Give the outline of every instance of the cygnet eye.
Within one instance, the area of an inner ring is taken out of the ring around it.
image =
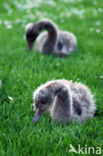
[[[46,102],[46,100],[41,101],[42,104],[45,104]]]

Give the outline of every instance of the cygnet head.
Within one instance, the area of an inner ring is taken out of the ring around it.
[[[40,30],[37,25],[35,22],[35,24],[31,23],[27,25],[26,28],[26,37],[28,44],[28,51],[30,51],[33,45],[33,44],[40,32]]]
[[[34,119],[34,123],[38,121],[42,113],[48,110],[52,104],[54,100],[54,94],[51,92],[47,90],[49,89],[46,88],[39,91],[39,92],[34,95],[34,99],[35,103],[34,104],[36,112]]]

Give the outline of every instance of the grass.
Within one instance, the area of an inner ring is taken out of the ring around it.
[[[93,1],[89,0],[84,1],[74,0],[69,0],[60,2],[59,0],[54,0],[53,2],[45,0],[43,2],[30,0],[29,2],[25,0],[21,1],[11,1],[5,2],[1,0],[0,5],[1,16],[0,17],[1,24],[0,25],[0,80],[2,80],[2,87],[0,90],[0,156],[47,156],[65,156],[69,155],[70,143],[77,149],[79,144],[85,148],[85,144],[89,147],[101,147],[103,156],[103,39],[103,21],[102,23],[103,15],[103,4],[101,0],[97,0]],[[92,92],[95,96],[98,116],[88,121],[84,125],[74,122],[70,125],[62,124],[58,124],[50,120],[50,115],[44,114],[35,126],[32,121],[34,114],[31,103],[33,103],[32,96],[33,91],[41,84],[53,79],[61,79],[63,78],[84,83],[90,87]],[[25,32],[24,28],[27,23],[36,21],[46,16],[56,22],[60,29],[64,29],[72,32],[78,37],[78,51],[69,57],[63,59],[41,54],[32,50],[29,54],[27,51],[27,47],[26,42],[23,37]],[[7,29],[5,22],[8,20],[12,26],[12,29]],[[14,97],[12,102],[7,96]],[[35,6],[30,9],[30,2]],[[70,153],[71,156],[77,154]]]

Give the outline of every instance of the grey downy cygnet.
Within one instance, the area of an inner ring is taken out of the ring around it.
[[[35,40],[36,40],[35,49],[37,51],[49,54],[55,54],[62,57],[70,55],[73,52],[77,50],[77,40],[75,36],[75,35],[70,32],[59,30],[54,22],[48,19],[44,19],[32,24],[32,23],[27,25],[26,28],[26,37],[28,44],[28,50],[31,50],[32,47]],[[46,32],[42,32],[40,35],[40,33],[42,30],[46,30]]]
[[[34,119],[34,123],[36,123],[39,119],[43,112],[49,112],[50,115],[52,119],[61,122],[72,122],[75,118],[78,122],[79,121],[82,123],[90,118],[93,118],[96,110],[95,100],[94,102],[93,96],[90,91],[89,88],[84,85],[80,83],[74,83],[71,81],[70,81],[62,79],[60,80],[56,80],[50,81],[42,85],[36,89],[33,94],[34,106],[35,111],[36,111]]]

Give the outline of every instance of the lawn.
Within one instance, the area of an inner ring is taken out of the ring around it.
[[[62,1],[58,0],[18,0],[11,0],[5,1],[1,0],[0,3],[0,80],[2,80],[2,87],[0,90],[0,156],[56,156],[79,155],[74,153],[69,153],[70,144],[74,146],[77,151],[79,143],[83,147],[95,147],[93,148],[101,147],[102,151],[101,155],[103,155],[103,4],[102,0],[66,0]],[[78,123],[74,122],[71,124],[59,124],[50,120],[50,116],[47,114],[42,115],[38,123],[34,125],[32,121],[35,113],[32,108],[32,102],[33,104],[32,95],[33,91],[41,84],[53,79],[61,79],[63,78],[83,83],[91,88],[91,91],[95,97],[97,108],[97,116],[91,120],[82,125]],[[43,55],[33,50],[28,54],[26,40],[24,39],[25,29],[25,25],[30,22],[34,22],[45,17],[50,18],[57,24],[60,29],[72,32],[77,36],[78,42],[78,51],[66,58],[57,58],[54,56]]]

